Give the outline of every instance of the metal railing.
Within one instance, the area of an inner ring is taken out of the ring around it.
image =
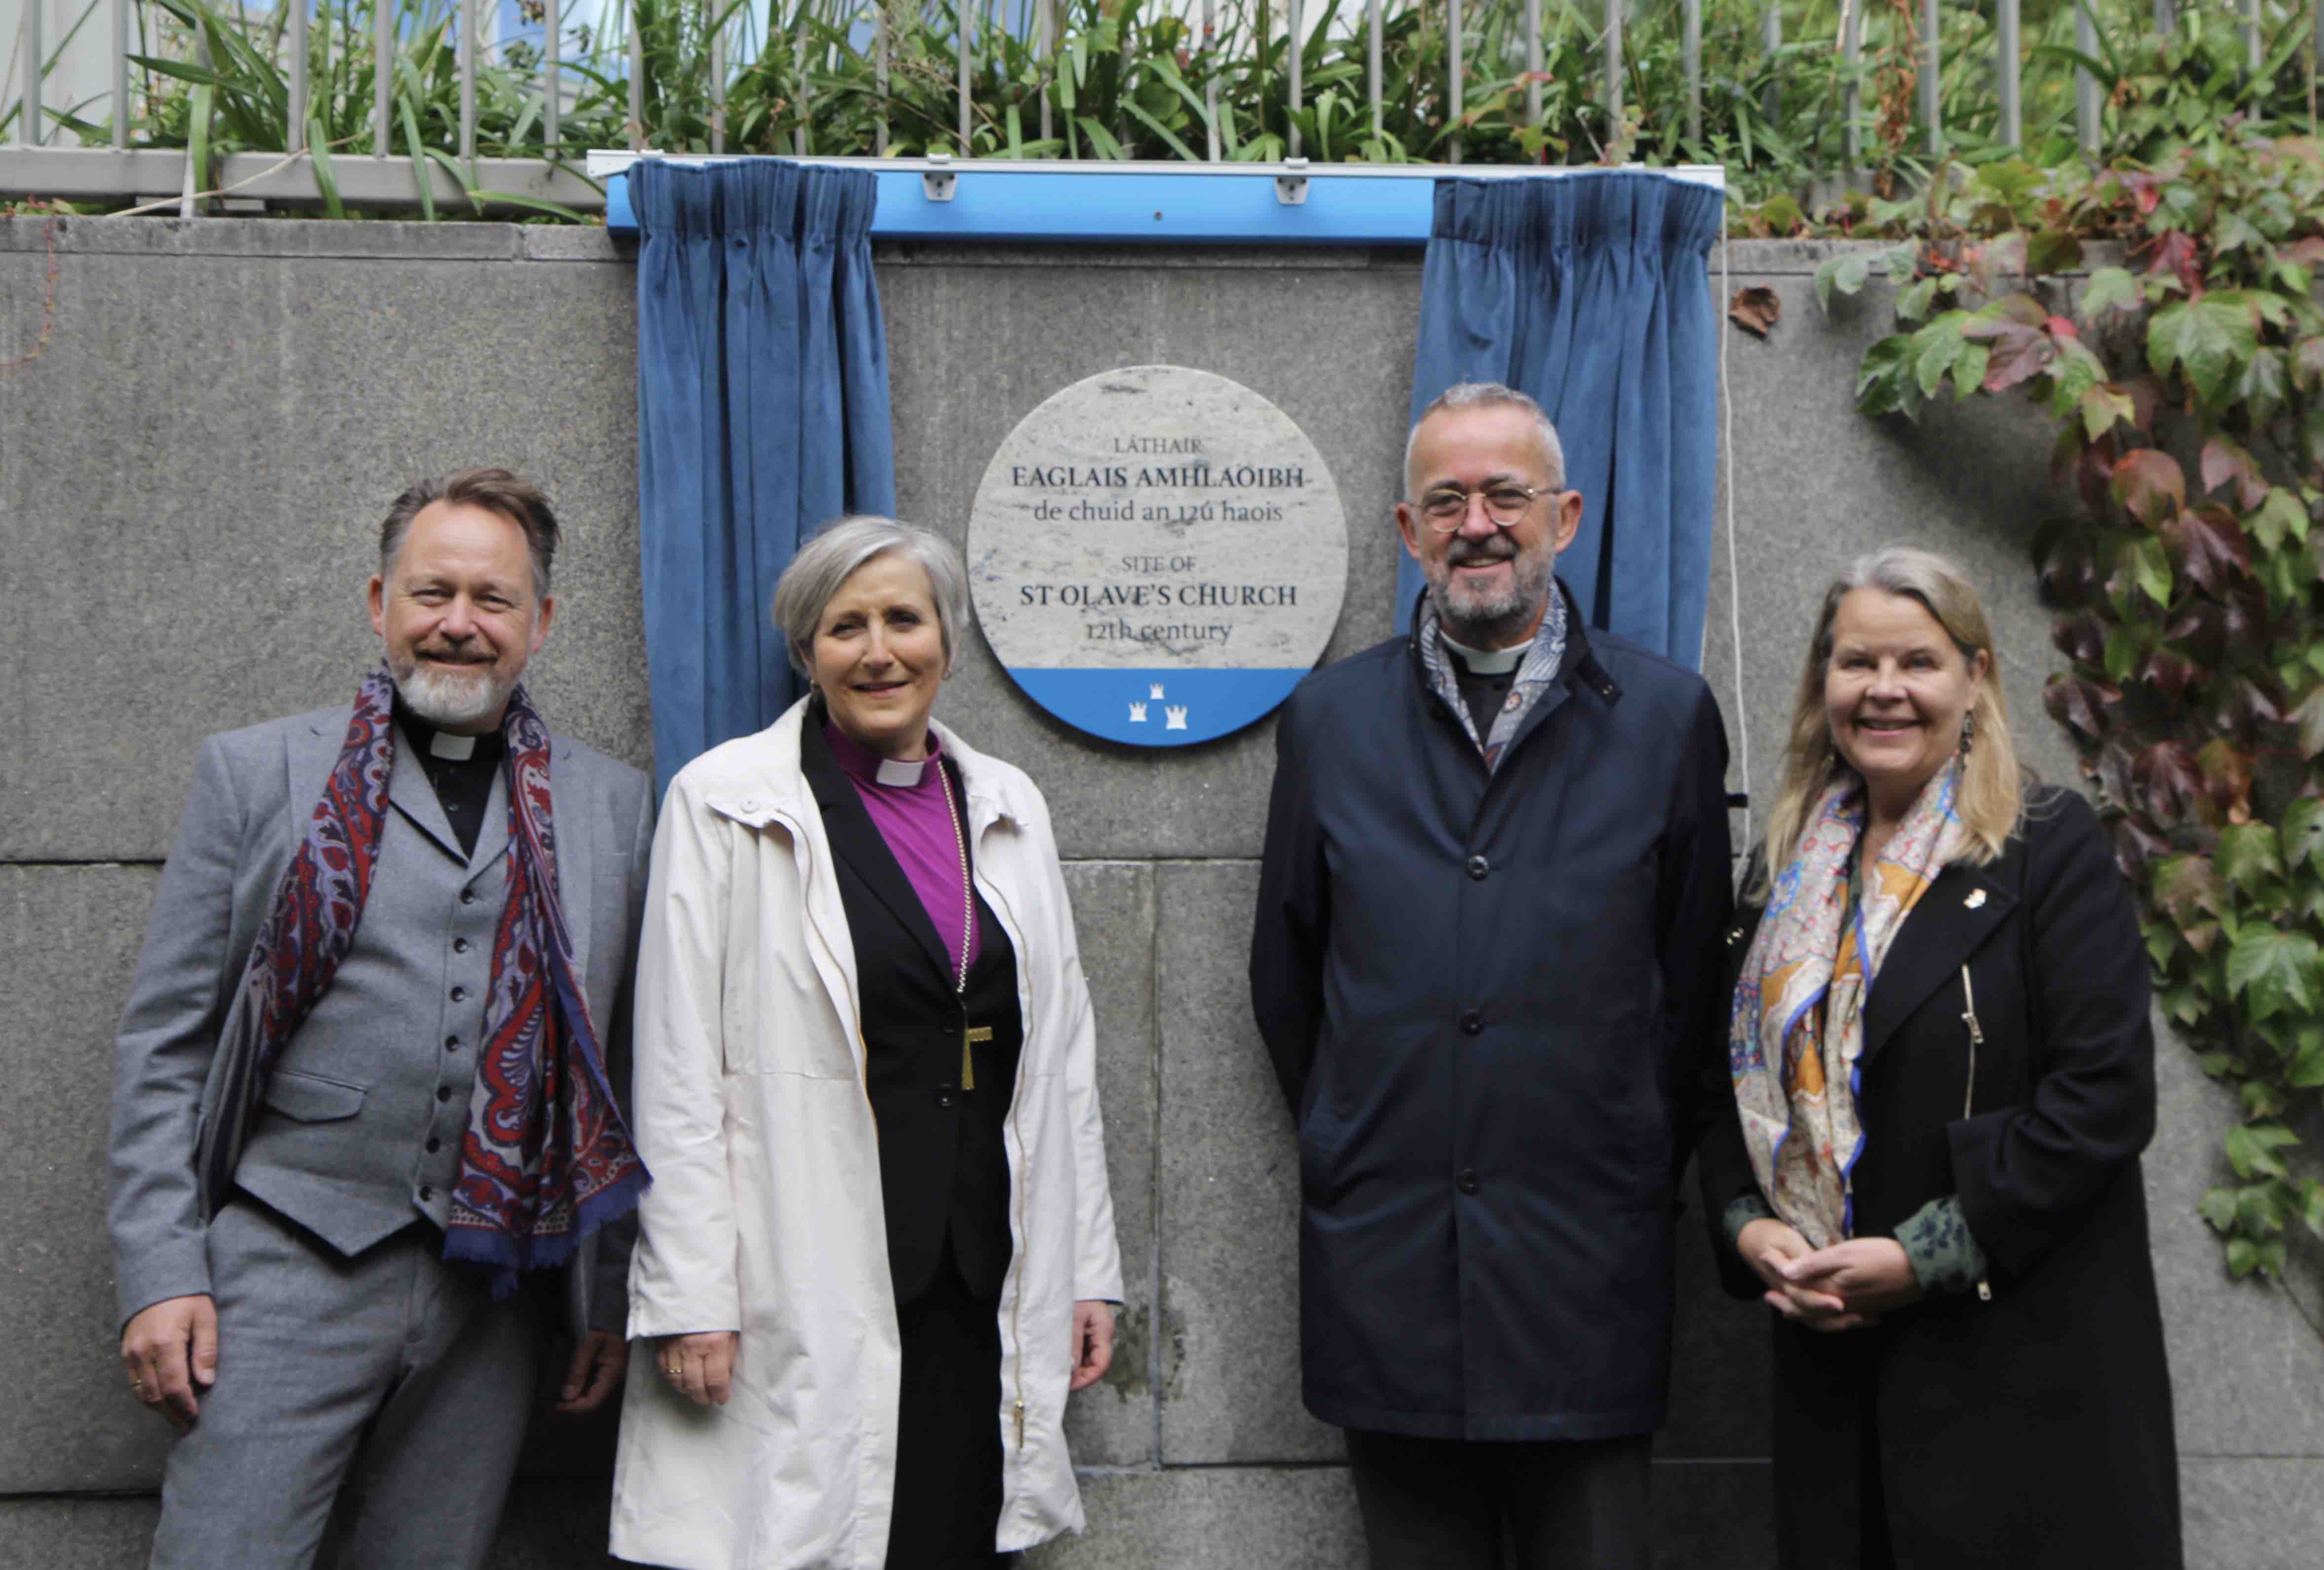
[[[325,196],[312,166],[309,9],[300,0],[289,0],[286,134],[280,152],[237,152],[197,175],[191,150],[130,147],[130,19],[143,0],[99,0],[111,13],[111,145],[54,145],[43,91],[43,0],[22,0],[19,112],[0,153],[0,189],[101,200],[180,192],[180,210],[196,211],[195,180],[205,175],[242,199],[312,204]],[[586,211],[603,208],[603,193],[562,158],[477,157],[477,85],[482,0],[456,0],[457,157],[466,184],[395,122],[392,71],[375,70],[369,151],[330,158],[336,196],[353,207],[409,207],[499,191]],[[1993,0],[1998,142],[2015,147],[2024,141],[2019,0]],[[1844,69],[1844,157],[1854,169],[1864,155],[1863,57],[1866,0],[1842,0],[1835,47]],[[546,149],[558,146],[567,79],[561,51],[570,9],[542,0],[542,46],[537,64]],[[1932,156],[1947,145],[1940,103],[1940,0],[1923,0],[1918,33],[1919,116]],[[1464,0],[1443,0],[1447,53],[1445,162],[1462,163],[1467,70]],[[1624,0],[1602,0],[1603,29],[1595,41],[1602,69],[1598,101],[1609,125],[1622,126],[1626,83]],[[1301,158],[1307,11],[1303,0],[1287,0],[1287,69],[1282,74],[1288,156]],[[985,0],[959,0],[954,84],[960,153],[973,145],[975,25]],[[1680,0],[1685,125],[1699,143],[1702,122],[1702,0]],[[627,134],[632,150],[646,148],[646,54],[635,0],[627,0]],[[711,27],[706,55],[709,151],[727,150],[728,28]],[[1525,125],[1542,126],[1544,41],[1542,0],[1524,0]],[[1368,120],[1376,137],[1382,130],[1383,0],[1367,0],[1364,15]],[[891,151],[885,106],[895,42],[886,5],[871,7],[874,78],[881,107],[874,153]],[[2075,132],[2085,149],[2099,148],[2102,105],[2099,82],[2077,69]],[[1032,0],[1037,51],[1055,72],[1063,42],[1062,0]],[[374,0],[374,60],[395,58],[399,9],[392,0]],[[2236,0],[2250,69],[2262,66],[2262,0]],[[1205,161],[1222,162],[1216,70],[1204,79]],[[1764,10],[1763,47],[1771,58],[1783,45],[1782,0],[1769,0]],[[2098,53],[2096,21],[2086,4],[2077,7],[2076,46],[2088,57]],[[1216,0],[1199,0],[1205,57],[1218,42]],[[813,0],[798,0],[795,60],[809,49]],[[2317,68],[2324,72],[2324,0],[2311,0]],[[807,153],[807,73],[800,71],[797,153]],[[2153,26],[2171,29],[2180,21],[2175,0],[2153,0]],[[1047,84],[1038,101],[1042,136],[1054,134]],[[698,0],[706,21],[720,0]],[[401,129],[407,150],[393,151]]]

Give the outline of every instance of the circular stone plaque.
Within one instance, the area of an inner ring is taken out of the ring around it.
[[[975,497],[969,533],[971,593],[985,636],[1019,686],[1047,710],[1086,733],[1123,743],[1167,747],[1212,740],[1259,720],[1281,702],[1323,652],[1342,609],[1347,567],[1346,523],[1335,485],[1316,448],[1282,411],[1253,391],[1211,373],[1166,365],[1110,370],[1056,392],[1018,424],[991,460]]]

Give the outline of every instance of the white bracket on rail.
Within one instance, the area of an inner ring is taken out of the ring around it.
[[[954,198],[958,177],[957,172],[948,168],[939,167],[922,171],[922,184],[924,198],[930,202],[951,202]],[[949,165],[951,159],[950,152],[933,152],[927,154],[927,161],[933,165]]]
[[[1274,183],[1277,202],[1283,205],[1304,205],[1307,198],[1308,178],[1305,172],[1309,161],[1304,157],[1294,157],[1284,160],[1285,172],[1275,175]]]

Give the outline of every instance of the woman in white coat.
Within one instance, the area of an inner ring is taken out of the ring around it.
[[[631,1284],[632,1366],[616,1471],[611,1547],[625,1559],[691,1570],[977,1570],[1084,1521],[1061,1427],[1066,1393],[1102,1378],[1110,1360],[1120,1277],[1095,1088],[1093,1020],[1046,805],[1021,771],[978,753],[928,716],[966,623],[965,570],[940,537],[881,518],[836,524],[803,549],[777,587],[774,617],[812,691],[766,731],[716,747],[682,770],[669,790],[657,836],[638,973],[634,1128],[650,1172]]]

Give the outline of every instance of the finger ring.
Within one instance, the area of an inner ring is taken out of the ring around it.
[[[130,1388],[134,1390],[143,1390],[145,1381],[140,1377],[131,1380]]]
[[[681,1367],[678,1365],[670,1365],[664,1368],[665,1373],[670,1377],[676,1378],[680,1376],[682,1372]]]

